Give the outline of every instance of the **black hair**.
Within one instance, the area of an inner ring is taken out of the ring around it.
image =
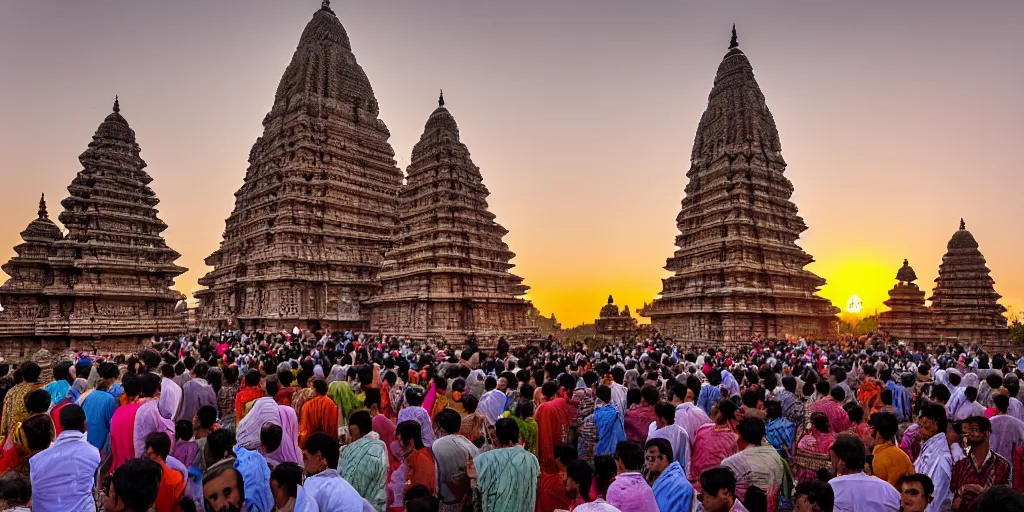
[[[276,376],[271,376],[264,380],[264,384],[267,396],[271,397],[275,397],[279,392],[281,387],[279,382]]]
[[[501,443],[506,445],[510,444],[519,443],[520,433],[518,425],[513,418],[500,418],[495,424],[495,432],[496,436]]]
[[[849,434],[839,434],[829,449],[838,458],[844,462],[848,470],[857,471],[863,470],[865,462],[866,453],[866,449],[862,440],[857,436]]]
[[[613,456],[607,454],[595,456],[594,461],[594,467],[595,479],[597,486],[597,493],[601,496],[606,496],[608,488],[617,475],[617,465]]]
[[[646,404],[653,405],[657,404],[660,399],[660,394],[657,388],[650,385],[646,385],[640,390],[643,400],[648,403]]]
[[[671,463],[674,461],[674,454],[670,442],[663,438],[655,438],[648,440],[645,446],[645,450],[648,450],[653,447],[657,448],[658,452],[662,455],[666,457],[668,462]]]
[[[736,428],[737,432],[742,439],[748,443],[755,446],[760,445],[765,436],[766,430],[765,422],[759,418],[753,417],[746,417],[738,423]]]
[[[455,434],[460,430],[462,421],[461,415],[453,409],[445,408],[436,415],[435,418],[436,423],[440,426],[443,431],[449,434]],[[365,413],[367,424],[369,426],[369,414]],[[352,421],[350,418],[350,424]]]
[[[49,415],[41,414],[29,418],[22,422],[21,430],[25,437],[30,451],[40,451],[49,447],[53,439],[54,428]]]
[[[699,479],[702,491],[706,495],[717,496],[722,489],[726,489],[730,495],[736,496],[736,478],[732,470],[725,467],[720,466],[708,469],[702,472]]]
[[[576,446],[569,444],[561,444],[554,447],[554,457],[563,464],[562,465],[567,467],[578,459],[578,452]]]
[[[161,377],[155,374],[149,373],[140,375],[140,396],[144,398],[154,397],[161,388]]]
[[[51,395],[44,389],[36,389],[26,395],[24,401],[27,412],[31,414],[47,412],[51,404]]]
[[[155,502],[159,491],[162,474],[162,470],[159,464],[151,460],[142,458],[133,458],[126,461],[113,472],[111,479],[111,485],[118,499],[123,502],[129,511],[136,512],[143,512],[149,509]]]
[[[286,494],[290,497],[296,497],[298,488],[301,485],[303,477],[303,468],[293,462],[282,462],[273,469],[270,476],[271,480],[276,481],[279,485],[285,489]]]
[[[216,461],[221,460],[231,453],[236,441],[234,432],[229,429],[219,429],[207,435],[206,449],[214,455]]]
[[[191,420],[182,419],[175,422],[175,438],[184,441],[188,441],[192,439],[193,433],[193,424]]]
[[[316,393],[320,395],[327,395],[328,391],[328,386],[327,382],[321,379],[317,379],[313,381],[313,388]]]
[[[669,425],[675,424],[675,414],[676,410],[674,406],[670,403],[662,401],[657,403],[654,407],[654,411],[657,418],[661,418],[663,420]]]
[[[922,407],[921,416],[935,421],[938,427],[938,435],[942,435],[946,430],[948,420],[945,407],[940,404],[934,403],[928,403]]]
[[[213,406],[207,405],[199,408],[197,415],[198,420],[201,427],[207,429],[212,428],[217,418],[217,409]]]
[[[0,476],[0,499],[6,501],[8,505],[26,505],[31,498],[31,485],[28,478],[14,471],[9,471]]]
[[[741,399],[744,406],[748,408],[755,408],[759,402],[757,394],[754,390],[747,390],[742,393]]]
[[[611,390],[609,386],[602,385],[597,387],[596,393],[596,397],[606,404],[610,404],[611,400]]]
[[[279,449],[283,439],[283,431],[282,426],[269,422],[262,425],[260,431],[260,442],[267,453],[271,453]]]
[[[766,417],[770,420],[773,420],[782,416],[782,407],[781,403],[777,400],[768,400],[765,404]]]
[[[964,395],[967,400],[972,403],[976,401],[978,397],[978,388],[972,386],[968,386],[964,391]]]
[[[850,421],[854,424],[858,424],[863,421],[864,413],[864,409],[859,405],[854,402],[849,402],[844,408]]]
[[[167,433],[163,432],[152,432],[144,437],[144,446],[152,449],[155,454],[164,460],[169,456],[171,448],[171,440]]]
[[[316,432],[309,437],[306,441],[303,450],[312,455],[318,454],[324,458],[329,468],[337,470],[340,448],[338,441],[327,434],[322,432]],[[418,428],[419,424],[412,421]],[[410,421],[399,424],[399,427],[404,424]]]
[[[826,482],[812,480],[810,481],[802,482],[797,485],[795,489],[794,497],[801,495],[806,496],[808,504],[817,505],[818,509],[825,511],[831,511],[834,507],[835,496],[832,487]]]
[[[992,397],[995,407],[1002,413],[1007,413],[1009,404],[1009,397],[1001,394],[997,394]]]
[[[894,414],[888,412],[872,413],[869,424],[887,441],[892,441],[898,432],[899,426],[899,422],[897,418]]]
[[[107,362],[105,362],[100,364],[97,370],[98,374],[101,379],[105,379],[116,378],[119,374],[119,370],[116,364]]]
[[[810,417],[810,421],[813,427],[820,432],[824,433],[828,433],[830,430],[830,421],[827,415],[821,412],[813,412]]]
[[[797,384],[797,382],[795,378],[791,376],[784,376],[781,380],[784,389],[792,393],[795,393]]]
[[[831,397],[838,402],[844,401],[846,397],[846,393],[844,389],[840,386],[835,386],[830,392]]]
[[[574,460],[567,466],[566,473],[567,477],[571,478],[577,484],[579,491],[579,496],[586,502],[590,502],[590,487],[592,483],[593,471],[588,463],[580,460]]]
[[[461,401],[463,407],[468,414],[474,414],[477,409],[479,401],[475,395],[469,394],[465,394]]]
[[[930,477],[926,474],[920,473],[913,473],[905,475],[898,480],[897,485],[898,490],[902,491],[902,487],[904,483],[920,483],[926,497],[931,497],[934,492],[934,484]]]
[[[396,436],[400,437],[402,445],[409,440],[413,441],[415,450],[421,449],[425,446],[422,440],[422,429],[420,424],[414,420],[406,420],[399,423],[396,428]]]
[[[632,441],[621,441],[617,443],[615,451],[615,458],[623,463],[622,464],[627,471],[640,471],[643,467],[645,454],[644,449],[640,444]]]
[[[989,419],[982,416],[972,416],[965,419],[961,422],[961,428],[962,425],[971,424],[977,426],[980,432],[985,433],[992,433],[992,428],[991,423]]]

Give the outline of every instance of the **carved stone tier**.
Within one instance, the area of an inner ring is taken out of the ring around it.
[[[961,220],[960,229],[954,233],[947,245],[947,251],[942,259],[930,304],[934,315],[936,330],[940,339],[947,342],[955,341],[965,344],[979,344],[989,350],[1007,350],[1010,346],[1009,331],[1004,307],[997,302],[1000,297],[994,289],[994,282],[977,242]]]
[[[677,249],[664,268],[674,273],[663,281],[662,295],[641,311],[663,335],[694,344],[735,347],[749,342],[754,335],[780,339],[789,334],[820,340],[837,336],[838,309],[816,293],[826,281],[803,268],[814,260],[795,243],[806,226],[790,199],[794,186],[784,175],[786,164],[782,157],[778,131],[746,56],[737,46],[734,40],[720,65],[693,143],[686,195],[676,221],[680,233],[676,238]]]
[[[187,270],[173,263],[181,255],[167,246],[161,234],[168,226],[158,218],[155,207],[159,202],[149,184],[153,180],[146,172],[134,132],[120,112],[119,103],[115,101],[113,111],[100,125],[87,149],[79,158],[83,168],[68,188],[70,196],[62,201],[63,210],[59,218],[68,232],[65,237],[48,218],[44,201],[40,202],[39,217],[21,234],[25,242],[14,249],[19,253],[2,269],[13,277],[0,290],[0,298],[6,310],[0,314],[0,336],[12,337],[27,342],[35,339],[64,340],[68,344],[76,340],[140,340],[156,335],[174,335],[185,331],[185,314],[175,306],[185,297],[173,289],[174,279]]]
[[[631,337],[637,334],[638,325],[636,320],[632,316],[627,304],[620,313],[618,308],[614,303],[613,297],[609,294],[608,303],[600,310],[599,317],[595,321],[596,334],[600,337],[616,338]]]
[[[925,293],[913,282],[917,279],[916,274],[906,259],[898,272],[896,277],[899,282],[889,292],[889,299],[883,303],[891,309],[879,314],[879,329],[897,340],[903,341],[909,346],[919,350],[928,350],[939,340],[933,325],[934,319],[931,310],[925,306]]]
[[[346,31],[326,2],[306,26],[292,59],[279,84],[272,109],[263,121],[264,133],[253,145],[243,185],[236,193],[235,208],[227,220],[221,247],[204,261],[214,268],[198,282],[207,288],[194,294],[201,301],[197,319],[201,328],[214,329],[228,326],[273,329],[299,327],[365,328],[369,318],[359,305],[379,289],[378,273],[397,222],[396,205],[403,177],[395,162],[388,129],[378,117],[379,109],[368,78],[356,61]]]
[[[468,149],[460,140],[456,121],[445,107],[442,96],[437,107],[429,117],[420,140],[414,147],[406,185],[400,194],[401,225],[380,275],[382,286],[381,293],[368,302],[372,329],[388,335],[407,336],[416,339],[443,339],[452,344],[461,344],[469,334],[475,334],[482,345],[490,345],[500,337],[523,339],[540,333],[529,317],[530,303],[520,297],[528,290],[522,278],[510,273],[514,254],[501,239],[508,231],[496,222],[485,201],[489,194],[478,167],[472,162]]]

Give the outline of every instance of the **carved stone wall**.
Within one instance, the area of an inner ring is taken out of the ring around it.
[[[528,290],[521,278],[510,272],[514,255],[501,239],[507,232],[489,211],[486,198],[489,194],[478,168],[473,164],[467,147],[460,142],[457,123],[445,107],[442,99],[428,119],[420,141],[414,146],[406,184],[400,195],[401,224],[381,273],[382,291],[365,305],[369,308],[372,329],[388,335],[408,336],[417,339],[442,339],[454,344],[462,343],[469,334],[475,334],[483,344],[493,343],[499,337],[522,339],[540,333],[529,317],[530,303],[520,297]]]
[[[112,338],[142,339],[156,335],[174,335],[185,331],[185,314],[175,307],[185,296],[171,288],[175,278],[187,270],[173,263],[180,255],[167,246],[161,234],[168,227],[158,217],[155,207],[159,202],[149,184],[153,180],[147,173],[134,132],[120,112],[119,102],[115,101],[113,111],[101,123],[87,149],[79,158],[83,168],[68,187],[69,197],[63,200],[60,220],[67,230],[66,236],[48,219],[45,202],[40,201],[39,217],[21,234],[25,242],[14,249],[19,254],[2,268],[13,278],[0,287],[0,299],[6,308],[0,315],[0,335],[13,341],[44,346],[48,343],[70,347],[79,341]]]
[[[782,157],[778,132],[747,58],[734,42],[721,63],[695,137],[682,207],[677,219],[676,251],[664,267],[674,274],[663,281],[662,295],[641,311],[661,333],[681,341],[699,344],[722,344],[733,347],[749,342],[753,335],[781,338],[789,334],[820,340],[836,337],[838,309],[816,294],[826,281],[803,268],[814,260],[795,243],[806,226],[790,199],[794,186],[784,175],[786,164]]]
[[[322,7],[308,23],[277,90],[274,105],[263,121],[264,133],[253,145],[243,185],[236,193],[235,208],[228,218],[221,247],[205,260],[214,269],[198,281],[207,288],[194,294],[201,302],[196,318],[201,328],[212,329],[229,325],[271,329],[296,326],[366,327],[369,318],[357,307],[380,287],[377,275],[397,222],[395,207],[403,175],[394,162],[394,152],[388,142],[389,130],[378,117],[379,109],[367,76],[356,61],[345,29],[329,6]]]

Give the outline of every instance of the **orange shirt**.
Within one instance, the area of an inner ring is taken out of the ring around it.
[[[156,500],[154,505],[156,512],[174,512],[177,508],[180,500],[185,490],[185,482],[181,474],[177,471],[168,467],[164,461],[159,462],[162,469],[162,476]]]
[[[299,446],[303,447],[307,438],[317,432],[324,432],[337,441],[338,437],[339,411],[333,400],[326,396],[320,395],[303,403],[299,428]]]
[[[407,457],[408,474],[407,472],[408,483],[406,487],[408,489],[416,485],[423,485],[427,487],[431,494],[436,494],[436,473],[434,460],[429,448],[425,447],[414,451]]]
[[[915,467],[905,452],[890,442],[886,442],[874,447],[873,451],[872,474],[896,487],[900,478],[906,475],[915,473]]]

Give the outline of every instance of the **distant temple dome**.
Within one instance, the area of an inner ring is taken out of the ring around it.
[[[607,304],[600,310],[600,317],[602,318],[615,317],[619,316],[619,311],[618,307],[614,303],[613,296],[609,295]]]
[[[916,280],[917,278],[916,274],[912,267],[910,267],[907,259],[905,259],[902,267],[898,271],[896,278],[899,281],[905,283],[910,283]]]
[[[965,229],[965,220],[961,219],[959,230],[954,233],[947,245],[947,250],[958,249],[977,249],[979,245],[971,233]]]

